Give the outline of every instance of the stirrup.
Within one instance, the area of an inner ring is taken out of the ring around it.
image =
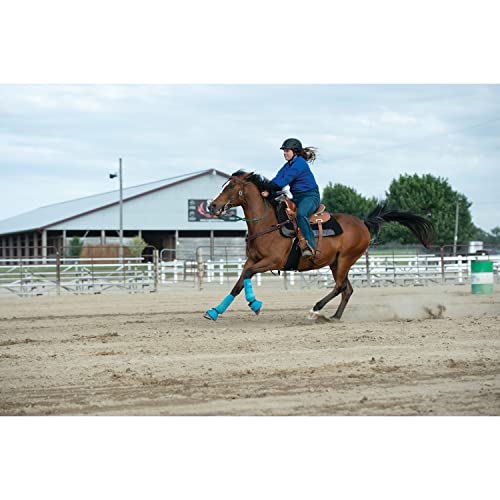
[[[301,250],[301,253],[302,257],[307,258],[314,258],[316,254],[317,253],[315,248],[312,248],[309,243],[305,239],[306,243],[306,247],[305,248]]]

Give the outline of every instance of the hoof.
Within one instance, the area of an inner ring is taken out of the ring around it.
[[[323,323],[330,322],[330,319],[326,317],[318,312],[311,309],[307,317],[309,320],[318,322],[319,323]]]
[[[312,309],[309,312],[308,316],[307,314],[307,319],[314,321],[318,319],[320,316],[320,314]]]
[[[249,303],[249,306],[256,315],[259,315],[261,311],[263,303],[264,302],[257,300],[252,301],[254,302]]]
[[[217,312],[215,309],[211,309],[207,311],[206,311],[203,317],[210,320],[216,321],[218,317],[218,313]]]

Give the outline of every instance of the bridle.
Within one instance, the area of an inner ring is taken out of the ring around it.
[[[240,185],[240,188],[236,196],[231,197],[229,201],[225,204],[223,208],[223,212],[233,207],[235,201],[241,199],[242,201],[241,205],[246,202],[244,187],[251,183],[235,176],[229,176],[228,180]],[[269,211],[269,204],[264,197],[264,202],[266,210],[263,216],[259,218],[253,219],[247,219],[236,215],[233,217],[237,220],[240,220],[248,222],[256,222],[264,219],[268,215]]]
[[[243,199],[243,202],[245,202],[244,189],[243,189],[248,183],[248,182],[234,176],[230,176],[226,182],[231,182],[231,181],[241,185],[241,189],[238,192],[237,196],[233,196],[223,207],[223,211],[225,211],[233,207],[233,202],[241,198]]]
[[[242,199],[242,203],[246,202],[244,190],[243,188],[251,182],[245,181],[235,176],[230,176],[227,181],[233,181],[241,186],[241,188],[238,192],[237,196],[232,197],[223,207],[223,212],[233,206],[233,202],[238,199]],[[278,230],[289,222],[287,219],[286,221],[270,226],[269,228],[251,235],[248,233],[245,239],[246,241],[247,253],[250,249],[250,242],[255,239],[265,234]],[[265,213],[262,217],[255,219],[247,219],[243,217],[235,216],[236,219],[248,222],[256,222],[264,219],[269,214],[269,203],[264,197],[264,202],[266,209]]]

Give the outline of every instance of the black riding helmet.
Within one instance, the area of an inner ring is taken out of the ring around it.
[[[287,138],[283,143],[283,144],[280,149],[282,150],[287,149],[294,150],[302,150],[302,144],[298,139],[292,138]]]

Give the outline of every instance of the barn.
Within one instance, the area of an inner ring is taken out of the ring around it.
[[[240,208],[231,209],[224,219],[211,217],[207,210],[207,201],[218,193],[229,175],[216,169],[208,169],[135,186],[123,188],[123,228],[124,244],[132,237],[139,235],[150,245],[162,251],[163,260],[192,258],[197,247],[203,247],[205,256],[215,258],[233,252],[240,253],[244,248],[244,237],[246,233],[246,224],[235,217],[244,215]],[[85,245],[118,245],[120,224],[119,191],[117,190],[46,206],[0,221],[0,259],[50,257],[63,250],[75,236],[81,239]]]

